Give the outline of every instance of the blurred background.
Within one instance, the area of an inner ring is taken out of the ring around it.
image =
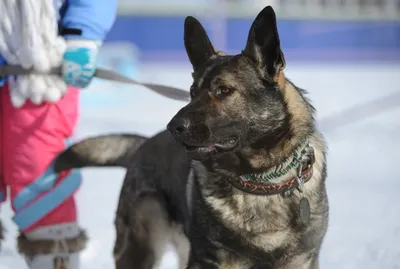
[[[231,53],[238,53],[243,46],[246,39],[249,27],[256,14],[267,5],[271,5],[276,12],[279,20],[279,30],[284,51],[289,61],[359,61],[374,60],[385,61],[399,58],[399,32],[400,4],[398,0],[171,0],[167,1],[163,0],[146,1],[142,0],[120,0],[120,16],[108,38],[109,42],[122,41],[135,43],[141,51],[140,58],[144,61],[158,61],[163,60],[186,61],[182,39],[183,20],[188,14],[198,17],[205,25],[207,31],[217,47]]]
[[[101,51],[98,65],[108,68],[144,82],[155,82],[188,90],[191,84],[191,68],[183,46],[183,26],[186,15],[196,16],[205,27],[215,47],[229,53],[238,53],[244,48],[250,26],[257,14],[267,5],[273,6],[277,14],[279,34],[287,65],[285,73],[296,85],[307,90],[310,98],[317,111],[316,119],[329,145],[327,187],[330,206],[329,229],[322,248],[320,267],[324,269],[378,269],[400,269],[400,174],[398,162],[400,153],[400,0],[169,0],[119,0],[120,4],[118,17]],[[96,79],[87,90],[81,92],[81,116],[75,137],[78,140],[89,136],[121,131],[152,135],[164,129],[169,120],[185,103],[165,98],[142,87]],[[119,168],[83,169],[84,180],[78,195],[80,222],[89,232],[90,244],[83,254],[83,268],[113,268],[112,251],[115,237],[113,224],[118,196],[125,171]],[[17,253],[12,235],[17,233],[9,218],[3,218],[8,231],[6,243],[0,257],[0,269],[25,268],[25,264]],[[174,250],[169,248],[159,269],[176,269]]]

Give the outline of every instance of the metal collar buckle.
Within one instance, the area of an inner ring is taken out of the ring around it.
[[[303,165],[301,163],[298,167],[298,171],[296,172],[298,172],[296,176],[296,180],[298,184],[297,190],[298,189],[302,194],[303,190],[304,182],[302,176]]]
[[[295,157],[294,160],[299,163],[297,170],[296,180],[298,184],[297,188],[302,194],[303,190],[304,182],[302,176],[302,171],[304,166],[299,159]]]

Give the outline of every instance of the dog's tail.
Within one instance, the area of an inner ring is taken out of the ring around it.
[[[58,156],[55,161],[55,171],[58,172],[75,168],[90,167],[115,166],[127,168],[128,164],[130,158],[147,138],[139,135],[129,134],[113,134],[111,135],[107,135],[91,137],[83,140],[72,145]]]

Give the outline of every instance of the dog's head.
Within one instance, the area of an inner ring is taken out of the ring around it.
[[[255,147],[273,145],[290,135],[290,114],[284,91],[286,80],[282,72],[285,66],[285,60],[281,50],[275,14],[272,8],[268,6],[261,11],[255,19],[249,31],[247,43],[243,51],[237,55],[226,55],[216,50],[211,43],[202,25],[193,17],[186,17],[184,28],[184,42],[187,53],[193,68],[193,83],[190,90],[191,101],[176,114],[168,124],[167,128],[195,159],[202,159],[221,153],[232,151],[238,151]]]

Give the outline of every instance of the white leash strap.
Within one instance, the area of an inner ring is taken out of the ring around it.
[[[189,92],[181,89],[170,86],[166,86],[157,84],[149,83],[142,83],[135,80],[119,74],[113,71],[101,68],[97,68],[94,76],[98,78],[125,83],[142,86],[147,88],[159,94],[172,99],[180,101],[189,102],[190,98]],[[31,69],[25,69],[21,66],[17,65],[4,65],[0,67],[0,77],[5,76],[17,75],[36,74],[42,74],[44,73]],[[61,67],[51,69],[49,73],[48,71],[46,74],[61,75]]]

